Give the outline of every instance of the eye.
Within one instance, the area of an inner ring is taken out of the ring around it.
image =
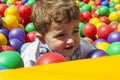
[[[75,33],[79,33],[79,30],[75,30],[74,29],[73,34]]]
[[[61,34],[57,35],[57,37],[64,37],[66,35],[64,34]]]

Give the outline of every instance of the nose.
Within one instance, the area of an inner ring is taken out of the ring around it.
[[[74,39],[72,37],[68,37],[66,43],[69,44],[73,44],[74,43]]]

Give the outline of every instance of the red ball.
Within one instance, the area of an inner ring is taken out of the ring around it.
[[[92,13],[92,18],[96,17],[99,18],[99,15],[96,13]]]
[[[45,54],[44,54],[38,58],[35,64],[36,65],[50,64],[53,63],[63,62],[67,61],[65,57],[58,53],[54,52],[49,52]]]
[[[110,21],[107,16],[101,16],[100,19],[100,21],[105,22],[103,23],[109,24]]]
[[[83,13],[81,11],[80,14],[80,21],[84,21]]]
[[[95,0],[95,5],[97,6],[101,5],[102,1],[101,3],[101,0]]]
[[[15,51],[14,48],[10,47],[12,46],[3,45],[5,46],[0,46],[0,52],[5,51],[9,51],[7,50],[11,51]]]
[[[5,10],[8,6],[5,4],[0,4],[0,16],[4,17],[2,16],[4,16],[4,12]]]
[[[89,22],[89,21],[92,17],[92,16],[91,12],[88,11],[84,11],[83,13],[83,17],[84,21]]]
[[[98,37],[100,38],[107,39],[108,36],[113,30],[110,26],[105,24],[106,25],[102,25],[98,28],[97,33]]]
[[[22,19],[29,18],[31,17],[32,10],[30,6],[26,5],[21,5],[20,7],[19,5],[18,12],[19,10],[20,17],[24,18]]]
[[[28,33],[27,33],[26,37],[25,42],[33,42],[35,40],[36,32],[37,31],[32,31]]]
[[[26,4],[22,1],[16,1],[16,5],[23,5]]]
[[[95,39],[95,34],[96,36],[97,29],[95,25],[90,23],[89,23],[85,24],[85,26],[83,28],[83,34],[87,37],[94,39]]]
[[[117,30],[118,26],[119,23],[117,22],[110,24],[110,26],[115,32]]]
[[[83,0],[83,3],[84,1],[87,5],[88,4],[90,0]]]

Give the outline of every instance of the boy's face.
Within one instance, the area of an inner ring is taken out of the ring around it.
[[[67,24],[61,24],[53,22],[52,23],[50,28],[46,34],[45,35],[44,39],[46,43],[47,43],[51,50],[56,52],[60,53],[65,56],[71,56],[74,52],[75,50],[78,46],[80,42],[79,27],[79,21],[74,20]]]

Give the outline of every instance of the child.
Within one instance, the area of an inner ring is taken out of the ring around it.
[[[67,60],[75,60],[83,58],[87,55],[89,51],[93,50],[93,46],[92,48],[91,45],[87,43],[84,39],[80,38],[79,31],[79,17],[80,13],[79,8],[73,1],[74,0],[37,0],[35,4],[33,5],[32,9],[32,11],[33,9],[31,18],[34,24],[35,28],[37,32],[36,36],[35,41],[31,43],[27,43],[22,46],[21,51],[21,55],[23,59],[25,66],[25,67],[29,67],[34,65],[39,56],[40,56],[45,53],[52,51],[53,52],[57,52],[61,54],[66,57]]]

